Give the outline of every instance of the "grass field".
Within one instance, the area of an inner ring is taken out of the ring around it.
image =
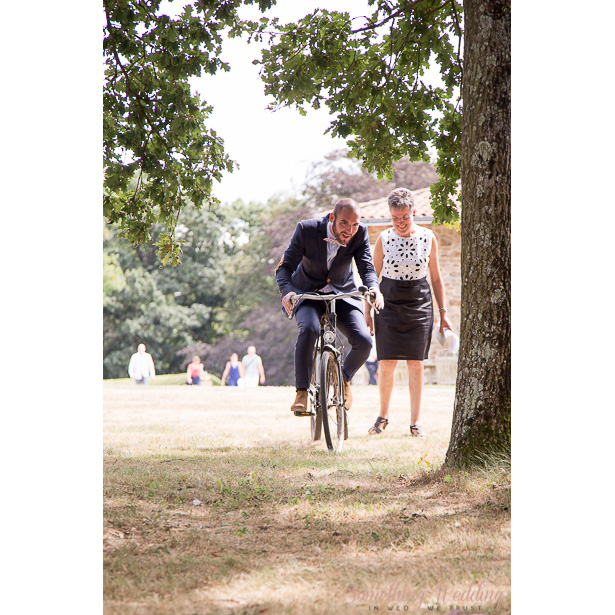
[[[150,381],[148,386],[186,385],[186,373],[177,373],[175,374],[160,374]],[[135,386],[135,382],[129,378],[122,378],[118,379],[108,379],[104,381],[106,385],[123,386]],[[210,373],[212,384],[217,386],[221,385],[220,378]]]
[[[510,469],[505,461],[480,472],[442,471],[450,431],[454,394],[453,387],[426,386],[421,423],[430,437],[424,440],[409,437],[408,390],[394,390],[390,424],[382,436],[367,437],[367,430],[378,414],[378,387],[353,387],[355,402],[350,414],[350,437],[340,455],[329,454],[323,441],[312,444],[309,438],[309,419],[294,417],[288,409],[295,393],[290,387],[263,387],[248,390],[227,387],[127,386],[116,381],[104,384],[104,572],[105,614],[218,615],[365,613],[390,610],[411,613],[446,612],[510,614]]]

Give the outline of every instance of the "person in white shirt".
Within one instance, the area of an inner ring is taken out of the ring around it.
[[[138,384],[147,385],[150,377],[153,381],[155,377],[155,369],[152,356],[146,352],[146,346],[142,343],[138,345],[138,352],[133,354],[131,357],[128,369],[129,376]]]
[[[261,385],[265,383],[265,374],[261,357],[256,354],[256,350],[254,346],[249,346],[247,350],[247,354],[242,358],[242,362],[245,368],[245,375],[244,380],[247,387]]]

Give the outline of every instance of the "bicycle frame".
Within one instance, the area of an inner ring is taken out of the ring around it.
[[[343,377],[341,369],[343,345],[339,339],[337,332],[337,323],[336,302],[341,299],[352,297],[362,297],[375,309],[370,291],[364,285],[357,290],[350,293],[321,295],[317,293],[306,293],[295,295],[291,298],[292,311],[287,317],[292,320],[297,304],[302,300],[320,300],[326,302],[326,308],[320,319],[320,328],[314,351],[314,359],[312,369],[312,375],[308,389],[308,395],[310,399],[310,411],[312,431],[312,440],[320,439],[320,431],[322,424],[322,413],[327,410],[322,407],[323,400],[319,400],[321,384],[320,380],[321,368],[321,359],[326,352],[330,352],[335,358],[337,374],[337,383],[343,383]],[[343,408],[344,418],[344,439],[348,438],[348,427],[346,414],[344,386],[340,386],[336,403],[337,408]],[[330,438],[327,431],[326,436]],[[329,430],[328,423],[326,429]]]
[[[360,297],[366,300],[375,309],[369,289],[364,286],[360,286],[357,291],[353,291],[349,293],[335,294],[304,293],[295,295],[291,298],[291,302],[293,309],[287,318],[292,319],[296,306],[301,300],[318,300],[326,302],[326,309],[321,318],[319,336],[316,348],[320,347],[320,355],[326,347],[333,351],[339,360],[341,357],[343,344],[338,344],[337,325],[336,320],[337,316],[336,311],[336,301],[341,299],[353,297]],[[328,324],[334,336],[334,339],[325,339],[327,322],[322,322],[326,319],[328,320]]]
[[[338,368],[340,381],[342,377],[341,370],[341,361],[343,345],[339,339],[336,326],[336,313],[335,306],[338,296],[333,295],[334,298],[328,299],[325,312],[321,315],[319,335],[315,346],[314,359],[312,370],[312,376],[308,392],[313,402],[312,407],[318,407],[318,397],[320,381],[320,360],[322,355],[325,350],[329,350],[335,355],[338,360]],[[341,394],[341,404],[345,405],[344,391],[342,387]],[[327,333],[331,333],[333,338],[327,339]]]

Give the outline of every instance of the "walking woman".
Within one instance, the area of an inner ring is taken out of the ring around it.
[[[387,427],[390,401],[394,383],[394,373],[398,360],[405,360],[408,369],[411,417],[410,424],[410,435],[417,437],[427,437],[419,423],[424,374],[423,369],[423,360],[428,358],[434,318],[431,292],[427,277],[428,272],[439,309],[441,333],[444,328],[452,329],[446,310],[445,292],[438,261],[438,245],[433,231],[414,224],[415,207],[413,195],[408,189],[398,188],[389,195],[388,201],[393,227],[382,232],[378,238],[374,249],[373,262],[377,274],[382,276],[380,288],[384,298],[384,309],[372,319],[369,305],[365,304],[365,317],[371,332],[375,334],[379,371],[380,414],[375,423],[368,431],[369,435],[379,434]]]
[[[245,372],[245,367],[239,360],[237,353],[232,353],[229,360],[226,364],[221,379],[221,384],[231,386],[240,386],[244,384]]]

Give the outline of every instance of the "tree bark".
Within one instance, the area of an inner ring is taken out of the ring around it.
[[[490,453],[510,453],[511,384],[511,341],[510,337],[511,283],[510,215],[511,145],[510,131],[511,81],[510,59],[511,41],[510,0],[465,0],[464,5],[464,49],[462,151],[461,273],[462,277],[460,346],[456,392],[451,438],[446,457],[446,465],[470,465],[484,460]]]

